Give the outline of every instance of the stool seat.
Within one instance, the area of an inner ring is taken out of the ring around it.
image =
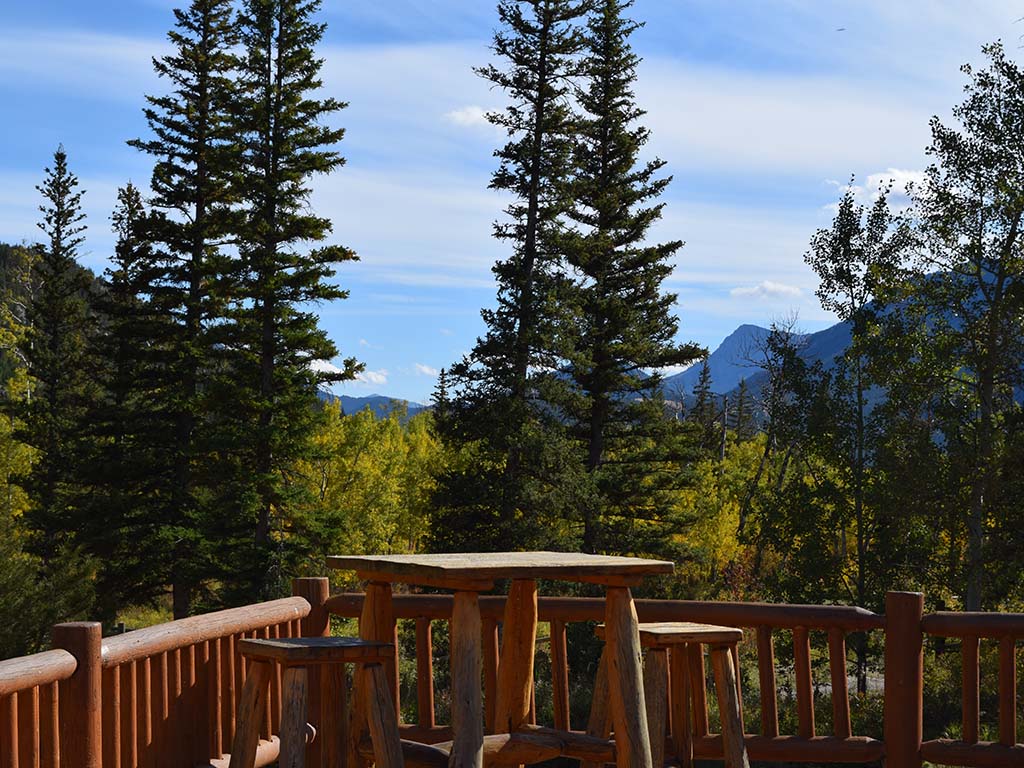
[[[639,624],[639,631],[642,647],[663,647],[680,644],[697,643],[711,645],[736,643],[743,640],[743,631],[737,628],[689,622],[654,622]],[[604,626],[599,624],[595,632],[600,639],[604,639]]]
[[[347,663],[363,663],[393,659],[395,653],[394,644],[368,641],[350,637],[311,637],[307,638],[243,639],[238,643],[241,654],[255,660],[271,662],[275,661],[288,666],[304,666],[318,664]]]

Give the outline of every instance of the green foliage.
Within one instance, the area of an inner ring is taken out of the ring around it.
[[[405,422],[403,411],[393,411],[385,418],[377,418],[369,408],[352,415],[344,415],[336,402],[324,406],[324,418],[314,437],[313,455],[296,463],[292,476],[303,488],[303,502],[288,519],[288,531],[309,543],[309,559],[303,570],[320,576],[324,556],[341,553],[400,553],[417,551],[426,537],[428,516],[437,471],[445,464],[445,455],[431,428],[429,413],[418,414]]]
[[[240,254],[230,273],[235,289],[225,333],[231,352],[227,377],[220,384],[217,398],[227,414],[223,433],[231,454],[231,465],[223,482],[218,506],[229,518],[223,531],[231,545],[222,564],[238,576],[236,600],[260,599],[271,594],[273,581],[284,579],[300,550],[283,528],[292,506],[300,503],[286,477],[294,463],[309,456],[318,420],[317,389],[320,384],[351,379],[361,369],[354,359],[345,360],[343,368],[329,371],[316,365],[336,357],[338,350],[319,325],[311,305],[345,298],[348,294],[333,282],[334,265],[357,258],[349,249],[336,245],[307,246],[324,242],[333,230],[330,220],[309,210],[310,183],[314,175],[331,173],[344,163],[335,148],[344,131],[324,125],[346,106],[333,98],[319,98],[321,61],[315,51],[325,27],[312,19],[321,4],[316,0],[247,0],[238,19],[242,48],[233,123],[242,147],[236,171],[245,182],[237,187],[244,213],[236,233]]]
[[[492,268],[498,285],[497,308],[481,311],[487,330],[467,357],[450,368],[446,385],[451,390],[439,403],[438,431],[457,452],[472,452],[477,458],[467,472],[445,472],[440,480],[432,548],[495,549],[565,546],[558,522],[585,501],[578,496],[579,473],[571,459],[562,423],[545,403],[552,378],[544,373],[558,368],[555,341],[559,310],[554,299],[560,258],[556,245],[559,220],[571,204],[565,182],[571,171],[571,77],[577,73],[576,57],[582,50],[582,38],[574,25],[586,8],[575,0],[500,0],[497,11],[502,27],[494,36],[493,49],[500,63],[480,68],[477,73],[506,93],[510,103],[504,111],[489,114],[490,122],[506,131],[510,140],[494,154],[501,160],[490,185],[514,198],[506,209],[508,220],[495,224],[495,236],[510,246],[512,253]]]

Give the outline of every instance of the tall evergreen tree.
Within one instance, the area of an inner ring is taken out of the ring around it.
[[[55,151],[53,166],[46,169],[45,181],[37,188],[43,197],[41,230],[46,238],[32,267],[33,290],[26,313],[28,331],[20,342],[30,381],[28,395],[20,408],[23,422],[18,438],[35,449],[36,457],[25,483],[32,502],[29,514],[31,526],[37,534],[35,545],[44,559],[52,558],[61,545],[74,543],[79,524],[73,502],[84,416],[94,392],[88,364],[88,349],[92,320],[88,299],[93,277],[77,260],[85,229],[78,178],[68,169],[67,156],[62,146]]]
[[[120,189],[112,221],[117,240],[111,267],[107,270],[93,303],[101,328],[90,348],[99,391],[85,418],[86,445],[78,485],[78,504],[85,512],[86,525],[82,543],[100,564],[97,592],[100,616],[112,621],[118,608],[156,598],[173,580],[166,553],[182,533],[172,527],[176,516],[171,505],[176,474],[174,465],[164,461],[176,451],[176,413],[169,408],[169,391],[175,383],[166,374],[171,369],[169,351],[163,344],[172,321],[153,301],[154,284],[165,273],[147,239],[147,216],[139,189],[130,184]]]
[[[714,393],[712,389],[713,384],[709,365],[706,357],[702,360],[698,380],[694,385],[693,394],[694,404],[689,415],[689,419],[699,426],[699,437],[702,450],[706,453],[711,452],[716,444],[720,431],[716,424],[719,415]]]
[[[624,16],[633,0],[598,0],[587,21],[582,72],[584,84],[577,94],[582,113],[574,143],[575,172],[571,184],[570,230],[562,240],[570,273],[560,297],[572,310],[562,330],[570,392],[563,403],[572,429],[583,448],[586,471],[593,487],[593,502],[587,505],[583,521],[583,548],[590,553],[629,545],[620,532],[633,527],[651,532],[672,506],[665,492],[681,478],[680,464],[689,454],[679,424],[666,418],[659,369],[691,363],[702,352],[691,344],[677,344],[678,319],[671,313],[677,297],[661,288],[672,269],[671,259],[683,245],[681,241],[647,245],[649,229],[661,216],[664,204],[656,202],[672,178],[659,175],[665,161],[640,162],[639,155],[650,135],[639,122],[645,113],[636,104],[633,90],[639,58],[632,50],[629,37],[642,25]],[[640,518],[649,525],[635,526]]]
[[[515,198],[506,210],[509,219],[494,226],[495,237],[510,245],[512,254],[492,267],[498,284],[497,308],[481,312],[487,329],[469,356],[451,367],[449,381],[454,399],[438,426],[446,439],[458,445],[475,445],[482,455],[464,471],[450,472],[441,482],[438,504],[446,518],[445,530],[460,530],[466,538],[438,540],[434,545],[447,548],[527,546],[552,534],[541,518],[557,518],[567,488],[557,446],[560,428],[549,409],[543,405],[545,380],[539,373],[556,368],[554,288],[560,260],[554,234],[570,204],[567,184],[571,171],[571,79],[576,73],[583,42],[576,24],[589,3],[581,0],[501,0],[497,8],[502,27],[494,36],[493,49],[500,63],[480,68],[477,73],[507,94],[511,104],[503,111],[489,114],[490,122],[508,133],[509,142],[495,152],[500,162],[489,186]]]
[[[290,464],[308,454],[317,416],[317,385],[354,378],[360,367],[353,357],[345,360],[341,369],[329,373],[314,364],[335,358],[339,350],[318,325],[318,318],[309,305],[344,298],[349,294],[331,282],[336,264],[357,259],[353,251],[338,245],[306,246],[326,241],[332,232],[331,221],[310,211],[311,178],[340,168],[345,161],[335,148],[345,131],[325,124],[347,105],[333,98],[318,98],[322,63],[315,51],[326,26],[313,20],[320,7],[320,0],[246,0],[239,20],[243,53],[239,66],[240,91],[236,106],[236,123],[243,146],[241,195],[246,213],[238,237],[242,259],[237,279],[240,300],[233,305],[231,377],[241,385],[227,391],[235,408],[235,439],[244,464],[238,465],[233,491],[242,514],[236,534],[245,532],[250,551],[244,558],[248,575],[244,588],[249,598],[267,594],[280,560],[272,561],[273,550],[284,546],[284,537],[276,536],[286,515],[291,491],[283,476]]]
[[[172,493],[173,519],[164,522],[179,529],[175,545],[168,554],[172,562],[174,615],[188,615],[195,590],[210,573],[200,555],[203,519],[213,513],[204,507],[203,473],[220,474],[214,465],[215,454],[203,426],[212,406],[201,383],[218,349],[218,328],[225,311],[227,257],[222,248],[235,227],[233,174],[239,172],[235,126],[229,113],[236,95],[232,77],[238,62],[233,50],[237,42],[231,0],[193,0],[185,10],[175,9],[176,26],[168,35],[174,52],[153,60],[155,72],[170,83],[170,94],[149,97],[145,114],[153,137],[129,142],[155,158],[148,237],[155,243],[164,272],[155,279],[153,299],[174,321],[156,343],[171,351],[173,388],[166,391],[167,403],[159,406],[175,413],[175,450],[168,458],[176,470]]]

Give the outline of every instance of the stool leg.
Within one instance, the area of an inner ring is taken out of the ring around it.
[[[375,760],[375,768],[403,768],[404,764],[395,706],[390,689],[390,677],[379,662],[364,666],[364,681],[367,685],[365,693],[366,697],[366,707]]]
[[[744,737],[739,705],[736,680],[736,673],[731,652],[729,646],[712,646],[711,651],[712,663],[721,719],[724,757],[726,768],[750,768],[744,744]]]
[[[662,768],[665,762],[665,755],[668,696],[667,682],[668,674],[668,661],[666,648],[648,648],[644,671],[644,689],[653,767]]]
[[[609,586],[606,595],[606,641],[609,653],[608,676],[616,746],[617,768],[652,768],[651,748],[649,741],[646,711],[644,706],[641,653],[638,622],[634,601],[628,588]]]
[[[269,692],[269,684],[272,671],[271,665],[265,662],[251,661],[249,667],[238,708],[234,739],[232,744],[229,768],[254,768],[261,724]]]
[[[594,684],[590,714],[586,733],[591,736],[607,739],[610,735],[611,721],[609,706],[607,644],[602,651]],[[601,768],[601,764],[586,762],[581,762],[580,768]]]
[[[326,768],[347,768],[347,748],[349,733],[349,721],[345,667],[341,664],[324,665],[320,675],[322,688],[321,699],[322,705],[321,728],[323,764]]]
[[[682,768],[693,768],[693,752],[690,679],[689,662],[687,644],[673,645],[670,651],[671,696],[671,728],[675,755]]]
[[[294,666],[285,668],[282,689],[283,710],[280,731],[280,749],[279,768],[305,768],[307,706],[307,670],[302,667]]]

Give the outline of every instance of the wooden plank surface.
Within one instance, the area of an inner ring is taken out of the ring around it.
[[[467,553],[447,554],[332,556],[327,558],[328,567],[381,577],[385,576],[394,581],[414,583],[430,582],[437,585],[448,583],[464,588],[466,584],[480,583],[496,579],[526,579],[549,578],[569,581],[638,580],[644,576],[671,573],[674,567],[671,562],[637,558],[554,552],[504,552],[500,553]]]
[[[641,643],[644,647],[662,647],[675,644],[685,644],[696,642],[712,644],[741,642],[743,638],[743,631],[738,628],[690,622],[657,622],[655,623],[640,623],[639,628]],[[599,624],[595,631],[598,637],[604,638],[604,626]]]
[[[311,637],[307,638],[248,639],[240,640],[239,647],[243,655],[255,659],[270,659],[289,664],[313,664],[343,662],[363,662],[394,657],[394,644],[348,637]]]

